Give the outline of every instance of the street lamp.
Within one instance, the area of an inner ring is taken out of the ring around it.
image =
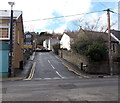
[[[11,11],[14,4],[15,6],[15,3],[13,2],[8,2],[9,5],[11,5]]]
[[[12,45],[13,47],[13,5],[15,5],[15,3],[13,2],[8,2],[8,3],[11,7],[11,13],[10,26],[10,47],[9,60],[9,78],[11,76],[12,68],[12,56],[13,52],[12,54],[13,50],[12,47],[13,49]]]

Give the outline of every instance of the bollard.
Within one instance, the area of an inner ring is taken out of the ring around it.
[[[81,63],[81,70],[83,70],[83,63]]]

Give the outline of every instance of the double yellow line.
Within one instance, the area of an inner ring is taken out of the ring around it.
[[[30,73],[28,78],[25,80],[31,80],[32,79],[35,72],[36,62],[34,62]]]

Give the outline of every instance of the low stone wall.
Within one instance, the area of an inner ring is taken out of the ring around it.
[[[62,55],[62,59],[63,58],[68,61],[76,65],[76,64],[80,66],[80,63],[84,62],[84,64],[88,64],[87,58],[85,56],[81,56],[78,54],[73,53],[69,52],[66,50],[62,50],[62,54],[61,54],[61,50],[59,53],[60,57]]]
[[[84,56],[82,56],[76,53],[68,52],[67,50],[63,50],[61,51],[63,52],[59,51],[59,56],[63,58],[68,61],[77,66],[81,69],[81,63],[83,63],[83,65],[87,65],[87,67],[83,67],[82,70],[89,73],[98,74],[110,74],[110,70],[109,67],[108,62],[91,62]],[[118,71],[120,68],[120,63],[113,63],[113,72],[114,74],[118,74],[119,71]]]
[[[99,63],[101,62],[91,62],[93,63],[89,63],[88,67],[86,71],[86,72],[96,74],[96,73],[99,74],[97,73],[104,74],[110,74],[110,71],[109,66],[107,62]]]

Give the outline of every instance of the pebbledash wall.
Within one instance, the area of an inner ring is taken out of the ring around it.
[[[84,56],[78,55],[80,54],[70,52],[66,50],[62,50],[62,53],[61,52],[60,50],[59,53],[60,58],[62,54],[62,57],[63,58],[68,61],[77,66],[81,69],[80,67],[82,62],[84,64],[82,65],[87,65],[87,67],[84,67],[83,70],[88,73],[99,74],[110,74],[110,70],[109,67],[108,62],[91,62]],[[120,68],[120,63],[116,62],[114,62],[113,65],[113,74],[117,74],[120,73],[119,66]]]

